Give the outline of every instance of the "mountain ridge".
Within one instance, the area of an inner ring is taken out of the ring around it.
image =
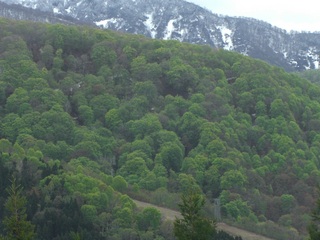
[[[26,7],[43,11],[52,14],[70,17],[83,23],[94,24],[100,27],[113,30],[135,34],[141,34],[151,38],[170,40],[175,40],[197,44],[207,44],[213,47],[239,52],[239,53],[263,60],[275,65],[282,67],[288,71],[299,71],[309,69],[318,69],[319,65],[319,61],[318,56],[320,52],[320,32],[291,32],[275,27],[268,23],[251,18],[239,17],[232,17],[215,14],[208,10],[194,4],[181,0],[168,1],[146,0],[147,1],[137,0],[119,1],[111,0],[105,1],[97,0],[93,1],[83,0],[64,1],[60,0],[48,0],[44,1],[34,0],[31,1],[23,0],[16,1],[12,0],[2,0],[8,4],[17,3]]]
[[[45,22],[54,24],[59,23],[59,24],[74,25],[89,25],[94,26],[94,25],[87,22],[84,22],[76,19],[69,16],[65,16],[60,14],[56,14],[48,12],[44,12],[40,10],[28,8],[21,5],[15,4],[8,4],[0,1],[0,16],[6,18],[12,19],[29,21],[38,22]]]

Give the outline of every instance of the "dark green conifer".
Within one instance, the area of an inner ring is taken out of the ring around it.
[[[15,177],[11,181],[11,186],[7,187],[8,197],[5,203],[5,208],[7,212],[7,216],[5,216],[3,222],[6,232],[6,237],[3,239],[12,240],[30,240],[34,238],[34,227],[29,220],[27,222],[26,205],[27,201],[26,197],[22,193],[22,189],[20,185],[17,185]]]
[[[194,193],[188,194],[182,194],[182,202],[179,206],[182,217],[181,219],[176,219],[174,223],[174,234],[178,240],[206,240],[213,239],[216,232],[216,225],[214,220],[211,220],[202,215],[201,211],[205,203],[205,199],[202,195]]]

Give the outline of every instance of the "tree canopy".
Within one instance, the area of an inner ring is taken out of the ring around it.
[[[153,40],[137,35],[132,35],[82,26],[51,25],[0,19],[0,185],[2,190],[10,186],[9,178],[13,174],[24,190],[20,193],[27,198],[26,208],[27,220],[35,226],[36,238],[61,240],[74,238],[147,239],[173,238],[172,227],[158,218],[157,212],[140,212],[128,196],[177,209],[179,195],[191,189],[204,196],[213,213],[216,200],[220,201],[222,218],[253,231],[266,234],[275,239],[300,239],[308,234],[309,215],[317,200],[317,187],[320,182],[320,86],[296,74],[288,73],[281,69],[236,53],[203,46],[170,41]],[[4,190],[0,194],[0,206],[4,206],[8,194]],[[145,223],[140,216],[146,216],[153,221]],[[4,209],[0,208],[1,221],[3,221]],[[0,224],[0,233],[4,233],[5,226]]]

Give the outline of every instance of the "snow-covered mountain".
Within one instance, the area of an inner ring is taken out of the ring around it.
[[[192,3],[181,0],[1,0],[8,4],[19,4],[26,7],[43,11],[59,16],[67,16],[78,21],[94,24],[101,27],[136,34],[142,34],[151,38],[170,39],[199,44],[208,44],[213,47],[236,51],[246,55],[264,60],[272,64],[283,67],[287,70],[295,70],[314,69],[319,67],[319,61],[318,56],[320,52],[320,32],[315,33],[299,32],[288,32],[282,29],[272,26],[265,22],[249,18],[239,18],[217,15]]]
[[[15,4],[10,4],[10,5],[0,1],[0,17],[11,18],[11,19],[22,20],[26,20],[38,22],[57,23],[72,25],[90,25],[95,26],[95,24],[81,21],[74,18],[66,15],[56,14],[49,12],[44,12],[36,9],[28,8],[25,7],[21,5]]]

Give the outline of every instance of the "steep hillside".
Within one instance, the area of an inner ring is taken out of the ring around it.
[[[67,1],[57,0],[49,0],[45,1],[35,0],[30,1],[26,0],[1,0],[7,4],[15,3],[19,3],[27,7],[65,16],[102,27],[127,33],[142,34],[152,38],[178,40],[184,42],[199,44],[207,44],[213,47],[235,51],[256,58],[266,61],[274,65],[282,67],[289,71],[296,70],[317,69],[319,65],[320,40],[320,33],[311,33],[287,32],[264,22],[253,19],[245,18],[238,18],[218,15],[191,3],[181,0],[109,0],[105,1],[99,0],[90,1],[86,0]],[[19,19],[23,18],[18,14],[14,15]]]
[[[24,188],[29,201],[27,206],[29,219],[35,224],[40,239],[70,239],[71,233],[80,234],[83,238],[100,239],[103,235],[113,239],[148,236],[144,239],[172,239],[169,226],[160,222],[158,213],[152,210],[140,214],[126,194],[160,205],[172,207],[179,203],[179,195],[190,190],[203,193],[208,198],[208,213],[219,206],[222,218],[275,239],[303,239],[309,220],[309,214],[318,196],[317,191],[320,180],[320,87],[294,74],[288,74],[284,70],[233,52],[174,41],[152,40],[139,35],[132,35],[85,27],[18,22],[1,19],[0,27],[0,186],[8,187],[10,175],[14,174]],[[0,201],[2,207],[7,195],[2,190]],[[150,225],[152,221],[144,222],[146,216],[153,217],[156,225]],[[5,212],[0,207],[0,217]],[[215,207],[218,198],[221,204]]]
[[[313,83],[320,84],[320,71],[318,70],[307,70],[309,71],[305,71],[297,73],[300,76],[305,78],[309,80]]]
[[[217,223],[217,228],[226,232],[232,235],[233,236],[241,236],[243,240],[273,240],[260,235],[259,235],[251,233],[241,229],[227,225],[227,224],[220,222],[221,223]],[[138,207],[142,208],[151,207],[157,208],[161,213],[164,218],[174,221],[177,218],[181,218],[181,216],[180,212],[171,209],[159,207],[155,205],[135,200],[134,202],[136,203]]]

